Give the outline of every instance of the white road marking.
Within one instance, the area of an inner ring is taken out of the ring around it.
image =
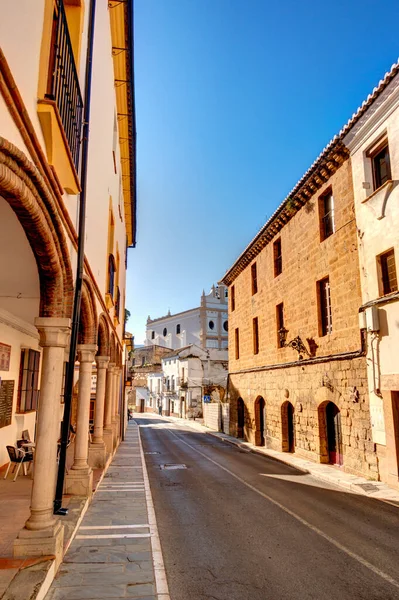
[[[160,541],[157,525],[155,512],[151,492],[145,458],[142,446],[140,431],[138,426],[138,432],[140,444],[141,457],[143,469],[143,473],[146,491],[148,520],[150,525],[151,538],[152,556],[155,578],[157,596],[158,600],[170,600],[169,590]]]
[[[77,534],[76,539],[123,539],[130,538],[128,539],[135,538],[147,538],[151,537],[151,533],[143,533],[141,534],[115,534],[101,535],[103,534],[95,535],[78,535]]]
[[[283,505],[244,480],[240,477],[216,461],[212,459],[196,448],[180,438],[171,429],[166,429],[174,436],[191,449],[199,454],[213,464],[229,474],[244,485],[273,504],[324,539],[371,571],[397,588],[399,588],[399,582],[394,579],[389,575],[373,565],[357,554],[353,552],[325,533]]]
[[[149,528],[149,524],[128,524],[126,525],[109,525],[87,526],[82,526],[81,525],[80,530],[96,530],[117,529],[126,529],[145,528]]]

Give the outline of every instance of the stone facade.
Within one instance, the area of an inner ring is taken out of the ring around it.
[[[334,164],[324,156],[313,168],[310,176],[304,178],[283,205],[277,215],[270,220],[222,280],[229,285],[229,315],[230,345],[229,362],[230,432],[259,445],[263,445],[281,451],[295,451],[299,456],[325,463],[343,464],[345,471],[378,479],[378,462],[371,435],[364,337],[359,329],[358,309],[361,304],[360,278],[351,166],[346,149],[337,147],[335,151]],[[329,333],[322,332],[321,297],[319,282],[329,277],[332,329]],[[323,195],[330,190],[334,197],[333,233],[322,239]],[[278,332],[277,306],[283,303],[283,324],[286,331],[286,344],[282,348]],[[282,272],[275,277],[275,243],[281,239]],[[299,355],[289,342],[299,336],[304,346]],[[254,318],[258,323],[258,354],[254,345]],[[331,435],[339,445],[339,451],[332,453]],[[253,264],[256,264],[256,293],[253,287]],[[239,356],[235,355],[236,329],[238,333]],[[332,421],[331,410],[340,415]]]

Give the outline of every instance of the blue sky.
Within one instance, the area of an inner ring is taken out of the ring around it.
[[[399,2],[388,0],[382,5],[375,0],[337,0],[334,4],[312,0],[273,2],[269,0],[135,0],[135,85],[136,89],[138,222],[137,248],[129,250],[126,306],[133,313],[126,328],[133,333],[137,344],[144,340],[146,316],[156,317],[198,306],[203,287],[207,291],[226,271],[324,147],[348,119],[398,58]]]

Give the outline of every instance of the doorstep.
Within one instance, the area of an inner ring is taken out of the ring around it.
[[[229,435],[211,430],[205,426],[195,421],[171,417],[168,417],[169,420],[180,423],[218,438],[226,442],[253,453],[259,454],[293,467],[302,472],[309,474],[318,479],[345,489],[355,493],[387,502],[399,507],[399,492],[382,482],[375,481],[347,473],[338,468],[331,465],[317,463],[298,457],[293,454],[280,452],[262,447],[258,447],[248,442],[241,440]]]

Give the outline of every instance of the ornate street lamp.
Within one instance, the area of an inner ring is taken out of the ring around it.
[[[298,352],[298,360],[303,360],[303,354],[305,354],[310,358],[310,354],[302,341],[302,339],[298,336],[289,342],[286,341],[287,339],[288,330],[283,326],[278,331],[279,339],[281,347],[290,347],[294,349],[294,350]]]

